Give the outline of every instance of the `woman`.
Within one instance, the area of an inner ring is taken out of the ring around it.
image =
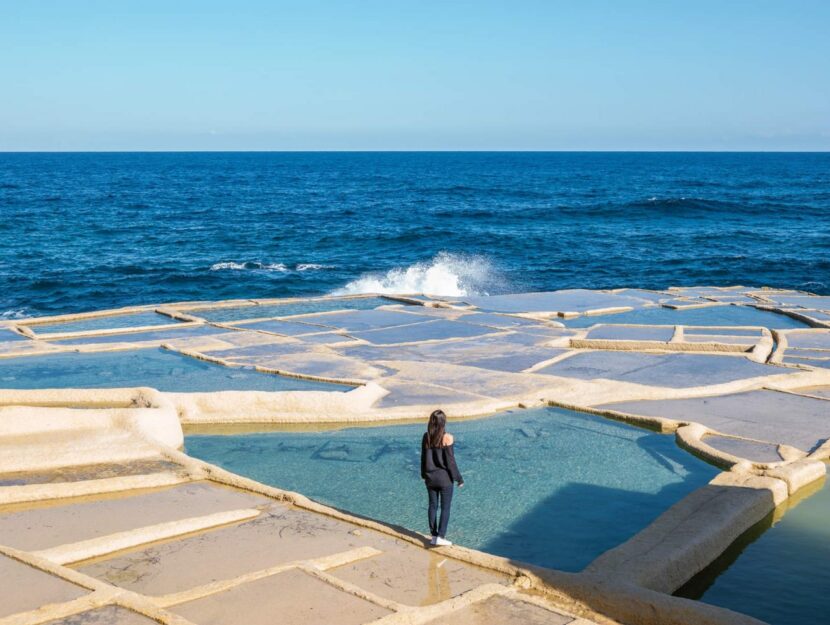
[[[428,514],[432,545],[447,546],[453,543],[445,539],[453,494],[453,482],[457,482],[460,488],[464,483],[455,461],[452,435],[445,432],[446,416],[442,410],[436,410],[430,415],[427,430],[422,439],[421,462],[421,476],[425,482],[429,497]],[[437,520],[437,511],[440,502],[440,521]]]

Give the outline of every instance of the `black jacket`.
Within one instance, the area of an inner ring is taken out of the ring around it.
[[[424,433],[422,440],[421,459],[421,476],[428,486],[448,486],[455,482],[463,485],[463,478],[458,469],[454,456],[453,445],[435,448],[429,447],[428,433]]]

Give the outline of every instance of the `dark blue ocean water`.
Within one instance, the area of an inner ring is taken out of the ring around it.
[[[378,289],[489,292],[636,286],[656,288],[682,284],[771,285],[830,293],[830,154],[570,153],[127,153],[123,154],[0,154],[0,314],[43,314],[185,299],[280,296]]]

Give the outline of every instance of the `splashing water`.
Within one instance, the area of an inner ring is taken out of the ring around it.
[[[410,294],[421,293],[439,296],[459,296],[488,294],[486,289],[491,288],[498,280],[497,273],[489,260],[483,257],[440,252],[429,261],[416,263],[407,267],[394,268],[384,273],[367,273],[332,293],[338,295],[368,293],[393,294]]]

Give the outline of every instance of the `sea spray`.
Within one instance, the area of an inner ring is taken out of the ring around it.
[[[425,293],[431,295],[457,297],[469,295],[485,295],[496,286],[500,279],[497,272],[490,261],[483,256],[455,254],[446,252],[439,252],[431,260],[413,264],[407,267],[396,267],[384,273],[376,272],[365,274],[332,293],[336,295],[343,295],[367,293],[394,294],[404,294]]]

